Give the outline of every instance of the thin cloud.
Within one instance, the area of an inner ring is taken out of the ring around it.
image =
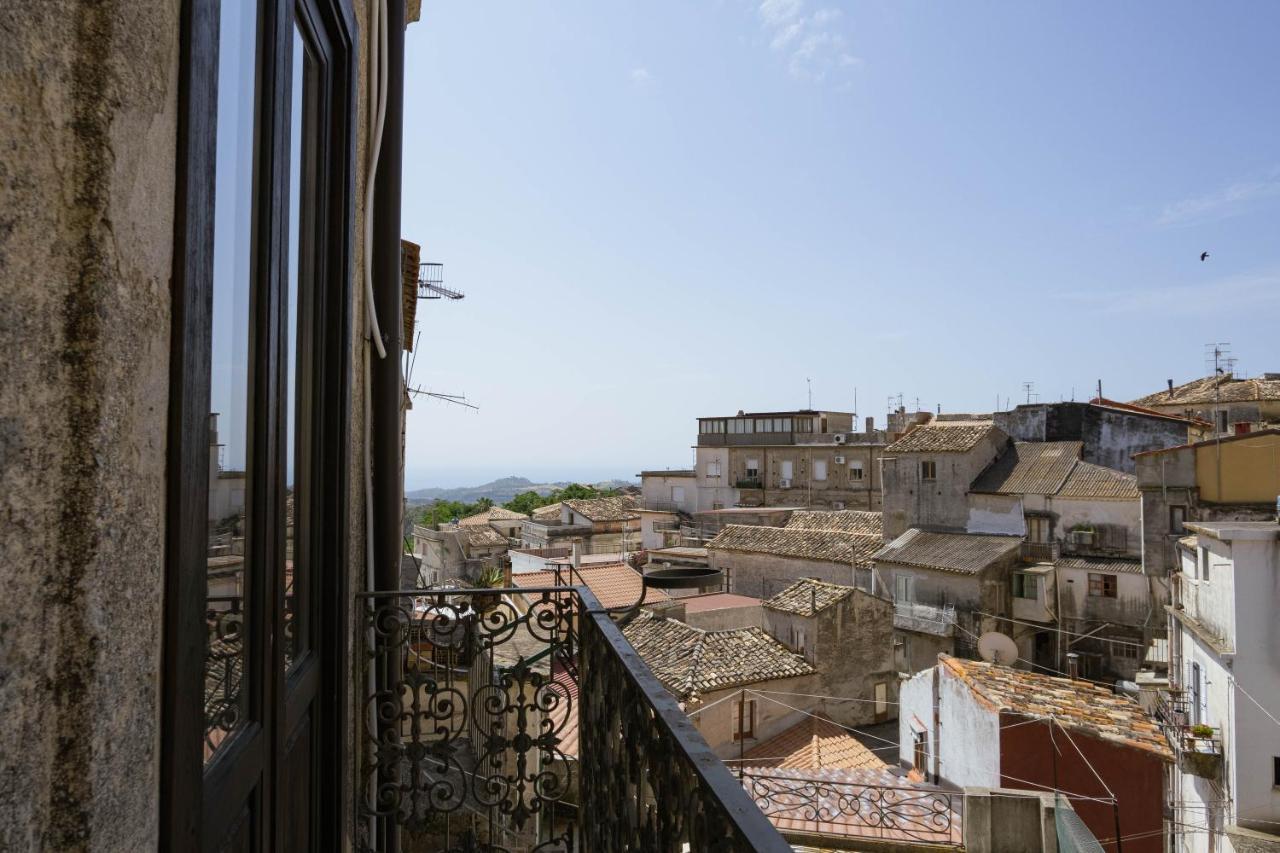
[[[1100,291],[1075,291],[1056,294],[1057,299],[1075,305],[1079,311],[1095,315],[1143,314],[1169,316],[1193,316],[1223,310],[1238,311],[1242,309],[1280,305],[1280,267],[1258,272],[1225,277],[1200,284],[1187,284],[1162,287],[1121,289]]]
[[[1280,170],[1274,170],[1269,176],[1260,180],[1237,182],[1217,191],[1196,197],[1189,198],[1165,205],[1156,221],[1157,226],[1175,226],[1226,218],[1243,213],[1252,202],[1280,195]]]
[[[653,80],[653,76],[647,68],[643,67],[635,67],[629,73],[629,77],[633,86],[640,89],[646,88],[652,84]]]
[[[843,29],[843,13],[838,9],[826,6],[808,13],[804,0],[761,0],[758,7],[758,15],[772,51],[786,56],[788,71],[793,78],[819,82],[861,64],[861,60],[851,53],[846,35]]]

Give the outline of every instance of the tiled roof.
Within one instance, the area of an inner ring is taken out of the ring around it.
[[[816,671],[803,658],[757,627],[717,631],[707,631],[691,627],[679,621],[657,617],[642,611],[624,630],[624,634],[664,686],[681,700],[718,690],[772,680],[808,675]]]
[[[878,756],[836,723],[809,714],[800,722],[775,736],[753,747],[744,754],[742,762],[753,767],[814,770],[828,768],[857,768],[880,769],[888,766]]]
[[[1167,760],[1172,758],[1167,741],[1158,727],[1135,700],[1090,682],[1050,676],[995,664],[940,656],[941,664],[981,696],[1005,710],[1036,717],[1052,717],[1072,733],[1078,731],[1100,739],[1122,743],[1152,752]]]
[[[557,663],[552,666],[552,677],[555,687],[549,689],[557,698],[556,704],[548,711],[548,715],[559,738],[557,749],[568,758],[577,758],[579,751],[579,680]]]
[[[489,526],[477,526],[459,527],[457,531],[465,540],[469,547],[482,547],[505,546],[509,544],[508,539]]]
[[[708,550],[735,551],[825,561],[866,565],[883,540],[879,535],[846,533],[837,531],[797,529],[741,525],[727,525],[707,545]]]
[[[1231,373],[1220,375],[1208,376],[1132,401],[1134,405],[1149,407],[1155,406],[1206,405],[1216,403],[1280,401],[1280,380],[1270,379],[1236,379]]]
[[[900,564],[970,574],[978,572],[997,561],[1020,549],[1021,537],[975,534],[931,532],[913,528],[908,530],[875,554],[875,560]]]
[[[1056,566],[1060,568],[1072,569],[1103,573],[1127,573],[1142,574],[1141,560],[1115,559],[1091,557],[1064,557],[1054,562]]]
[[[1017,442],[986,469],[973,484],[971,491],[980,493],[1053,495],[1061,488],[1080,456],[1083,443],[1078,441],[1056,442]]]
[[[586,566],[573,571],[574,579],[571,583],[577,583],[579,578],[598,599],[603,607],[620,607],[634,604],[639,598],[643,588],[641,574],[622,562],[609,565]],[[557,585],[556,571],[545,570],[534,572],[523,572],[512,575],[512,585],[523,588],[553,587]],[[645,603],[652,604],[669,601],[670,597],[661,590],[651,588],[645,591]],[[560,571],[560,578],[569,586],[569,570]]]
[[[721,592],[687,596],[683,596],[678,600],[684,605],[686,614],[712,611],[721,609],[760,606],[762,602],[759,598],[737,594]]]
[[[950,423],[930,424],[917,427],[898,440],[885,448],[885,454],[925,452],[966,452],[974,447],[991,432],[1000,432],[992,423]]]
[[[841,601],[853,594],[855,588],[804,578],[795,582],[764,602],[764,606],[770,609],[807,616],[812,616]]]
[[[592,521],[611,521],[628,520],[637,518],[634,512],[637,502],[633,496],[625,495],[624,496],[570,500],[563,502],[574,511]]]
[[[562,503],[558,502],[546,506],[535,508],[531,514],[531,518],[536,521],[551,521],[559,519],[562,513]]]
[[[829,511],[807,510],[795,512],[784,527],[791,529],[828,530],[882,536],[882,512],[854,510],[841,510]]]
[[[459,526],[474,526],[487,525],[493,520],[526,520],[529,516],[498,506],[494,506],[485,510],[462,519],[458,522]]]
[[[1132,500],[1137,500],[1140,496],[1134,475],[1082,461],[1077,463],[1055,496],[1062,498],[1082,498]]]

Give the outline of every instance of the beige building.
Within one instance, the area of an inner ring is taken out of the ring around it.
[[[725,591],[764,598],[777,593],[795,581],[807,577],[868,590],[879,589],[872,576],[872,556],[882,544],[880,536],[872,533],[856,533],[843,530],[729,525],[707,544],[709,564],[723,572]]]
[[[1008,436],[989,421],[943,422],[918,426],[884,449],[883,467],[884,487],[884,540],[892,540],[910,528],[960,532],[967,530],[969,513],[966,497],[972,483],[1010,444]]]
[[[632,495],[600,498],[567,500],[552,506],[535,510],[531,518],[523,521],[521,533],[522,547],[539,549],[576,546],[581,554],[637,552],[642,549],[642,530],[641,515],[636,511],[637,501]]]
[[[740,506],[787,506],[879,510],[880,504],[879,458],[887,441],[868,418],[864,432],[856,432],[852,413],[808,410],[784,412],[754,413],[739,412],[738,416],[699,418],[694,476],[698,494],[698,510],[705,511]]]

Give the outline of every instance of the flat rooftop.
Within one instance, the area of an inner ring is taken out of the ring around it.
[[[1187,522],[1184,526],[1189,530],[1221,540],[1262,540],[1280,538],[1280,522],[1272,521],[1223,521],[1221,522]]]

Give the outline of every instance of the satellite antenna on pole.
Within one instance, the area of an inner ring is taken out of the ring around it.
[[[1008,636],[1000,632],[986,632],[978,639],[977,646],[980,657],[985,661],[996,664],[1011,665],[1018,659],[1016,643]]]

